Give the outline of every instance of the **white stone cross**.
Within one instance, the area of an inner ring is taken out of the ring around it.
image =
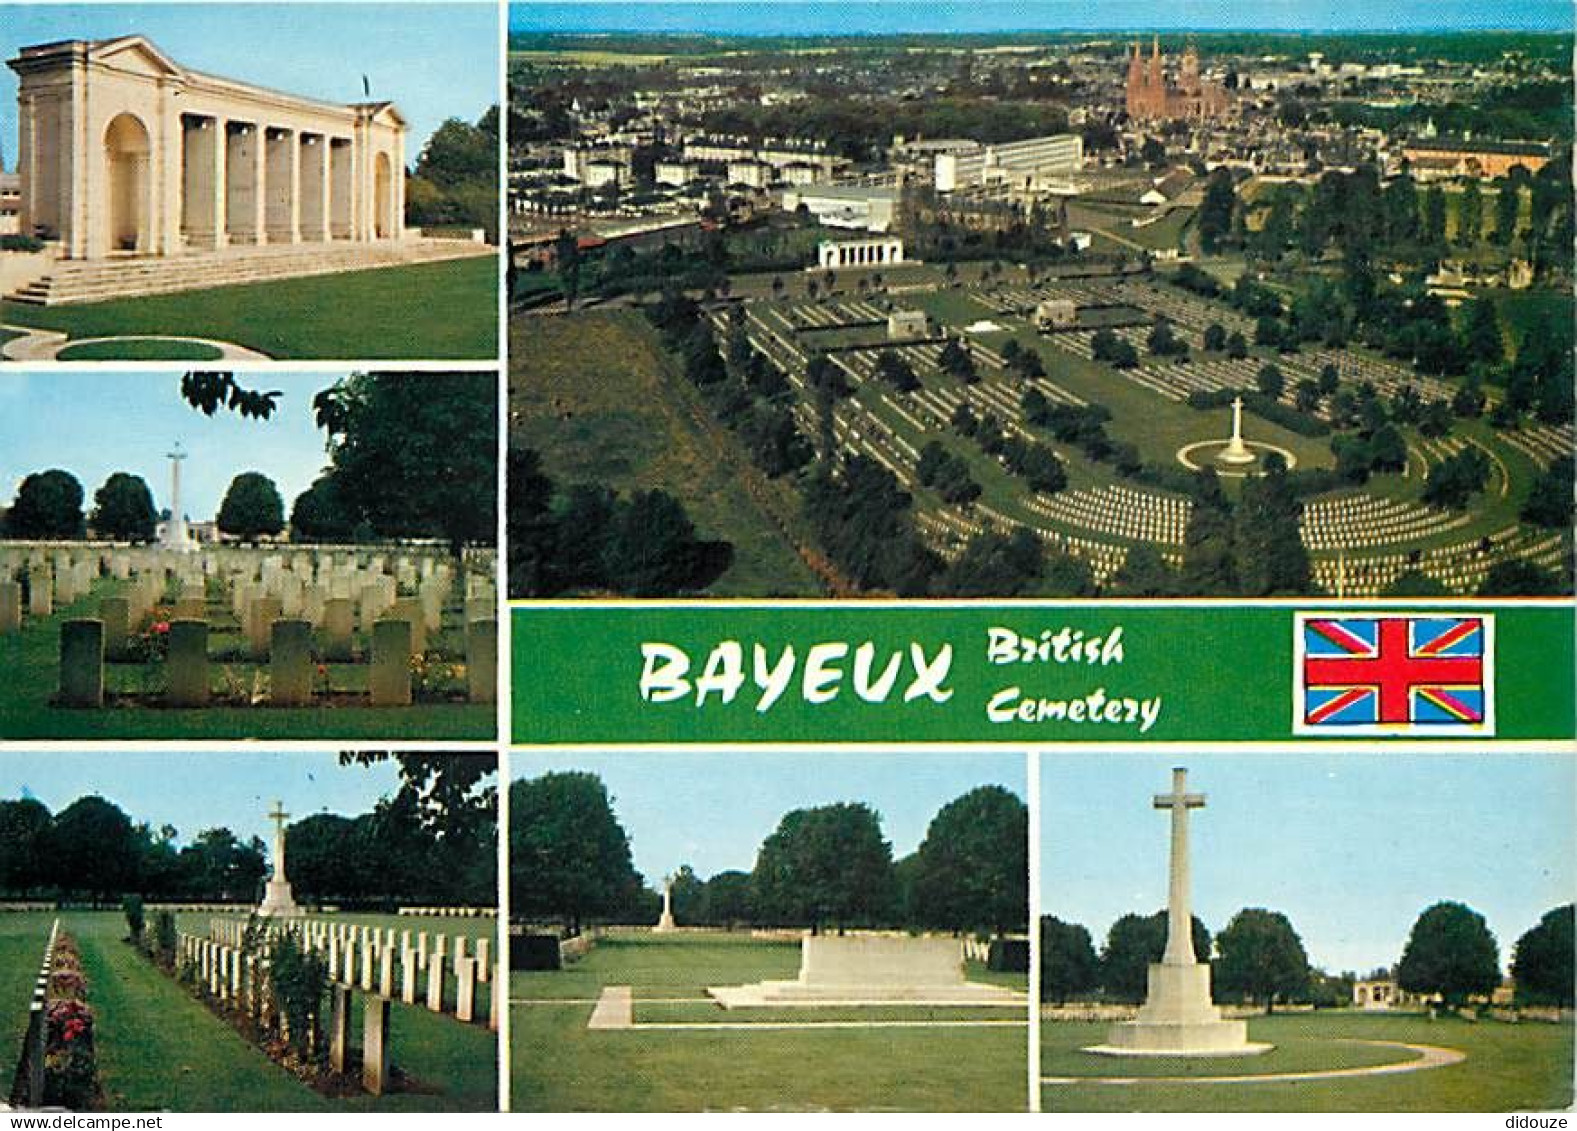
[[[281,881],[286,880],[285,867],[285,823],[290,815],[284,812],[281,801],[276,800],[274,808],[267,816],[276,823],[274,842],[274,860],[273,879]]]
[[[1164,965],[1197,965],[1197,958],[1193,950],[1188,839],[1188,810],[1205,807],[1206,795],[1187,793],[1187,768],[1178,767],[1173,769],[1172,793],[1154,796],[1154,808],[1171,810],[1171,832],[1168,919],[1168,937],[1162,961]]]

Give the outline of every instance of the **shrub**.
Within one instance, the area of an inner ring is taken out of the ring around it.
[[[162,910],[157,913],[155,924],[156,956],[162,964],[168,967],[173,965],[178,940],[178,936],[174,914],[166,910]]]
[[[304,1059],[321,1056],[324,1051],[319,1038],[323,1000],[330,980],[324,958],[303,949],[293,935],[286,934],[275,943],[271,953],[270,986],[276,1014],[283,1019],[288,1028],[291,1047]]]
[[[142,899],[136,895],[126,895],[122,901],[122,908],[128,927],[130,941],[141,946],[145,924],[145,913]]]
[[[0,237],[0,251],[32,253],[42,251],[46,245],[43,240],[31,236],[20,234],[9,234]]]
[[[46,1011],[45,1104],[79,1110],[89,1106],[96,1095],[96,1066],[93,1042],[93,1012],[85,1002],[77,1000],[58,1000],[49,1002]]]

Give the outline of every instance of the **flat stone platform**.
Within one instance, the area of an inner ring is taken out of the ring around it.
[[[802,940],[800,973],[797,980],[767,981],[734,987],[708,987],[707,993],[724,1008],[821,1007],[877,1007],[887,1005],[912,1005],[953,1007],[1026,1005],[1027,995],[1006,988],[965,981],[962,943],[959,939],[897,936],[810,936]]]

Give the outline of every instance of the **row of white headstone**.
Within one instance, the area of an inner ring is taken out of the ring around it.
[[[45,1100],[45,1076],[48,1036],[47,1007],[49,984],[52,976],[60,921],[56,918],[51,925],[29,1007],[27,1028],[11,1098],[12,1105],[30,1109],[42,1108]]]

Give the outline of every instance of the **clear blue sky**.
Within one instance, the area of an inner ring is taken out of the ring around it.
[[[317,429],[311,411],[312,395],[345,376],[344,372],[306,373],[251,372],[237,378],[250,388],[283,391],[278,410],[268,421],[248,420],[223,410],[210,418],[188,406],[179,394],[180,370],[0,373],[0,505],[10,506],[23,476],[56,467],[74,473],[84,488],[85,509],[91,510],[93,494],[112,472],[125,471],[145,478],[161,511],[169,504],[170,464],[164,456],[178,440],[189,455],[182,468],[182,509],[194,522],[212,519],[232,478],[243,471],[261,471],[276,483],[287,510],[326,465],[325,434]]]
[[[1169,0],[1101,0],[1100,4],[1066,0],[909,3],[888,0],[830,3],[772,3],[765,0],[717,0],[687,3],[599,3],[512,3],[509,26],[516,31],[631,31],[758,35],[878,34],[903,32],[970,33],[1028,30],[1170,29],[1177,30],[1263,29],[1271,30],[1570,29],[1574,23],[1571,0],[1377,0],[1363,4],[1342,0]]]
[[[511,754],[511,774],[518,779],[553,771],[576,770],[598,773],[611,795],[615,812],[630,838],[635,866],[651,886],[687,862],[702,879],[728,869],[751,871],[760,845],[789,810],[842,802],[865,802],[877,811],[896,860],[917,849],[933,816],[944,804],[981,785],[998,784],[1025,798],[1025,757],[1020,754],[839,753],[765,752],[702,754],[660,752],[556,753],[516,751]]]
[[[369,79],[373,99],[395,100],[410,124],[407,159],[413,163],[429,135],[449,116],[473,122],[499,100],[497,10],[491,3],[269,3],[0,4],[0,49],[9,60],[24,46],[66,39],[102,39],[144,33],[178,63],[199,70],[331,102],[363,101],[363,75]],[[14,170],[17,156],[17,75],[0,68],[0,134],[6,168]]]
[[[1166,905],[1169,816],[1151,807],[1152,796],[1168,792],[1172,765],[1188,766],[1190,790],[1207,794],[1208,806],[1190,814],[1195,912],[1214,934],[1242,907],[1267,907],[1289,916],[1313,963],[1335,973],[1348,968],[1362,974],[1397,961],[1417,914],[1441,899],[1463,902],[1485,916],[1498,941],[1503,970],[1517,938],[1549,910],[1576,895],[1577,759],[1569,755],[1447,754],[1419,756],[1377,751],[1372,754],[1121,754],[1041,755],[1043,911],[1086,926],[1098,948],[1113,921],[1126,912],[1150,913]]]
[[[79,798],[96,793],[119,806],[135,822],[176,827],[182,845],[207,828],[227,827],[244,841],[255,835],[271,846],[273,824],[265,818],[277,798],[294,821],[321,812],[353,817],[369,811],[379,799],[398,790],[398,768],[391,760],[368,767],[339,765],[337,753],[129,751],[107,749],[94,751],[0,752],[0,797],[9,800],[31,795],[56,813]]]

